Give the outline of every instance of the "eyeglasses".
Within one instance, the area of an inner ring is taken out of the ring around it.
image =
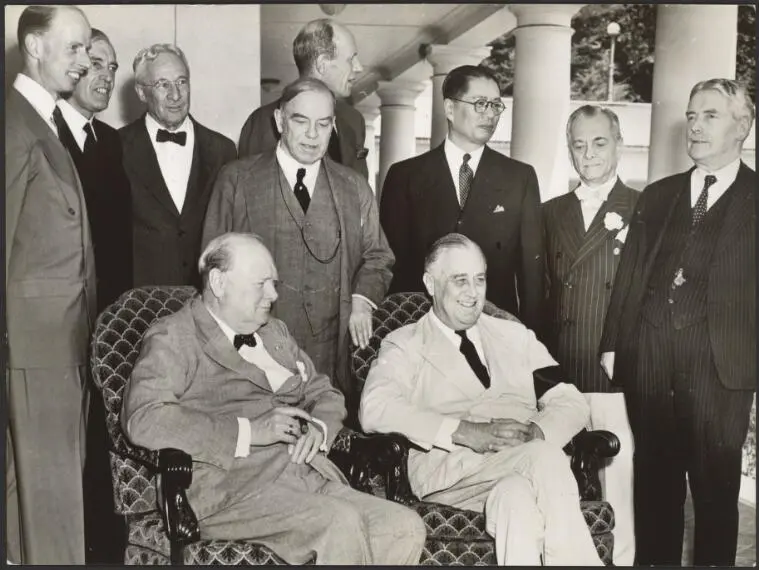
[[[168,92],[172,85],[178,90],[182,91],[187,89],[189,86],[189,78],[182,77],[174,81],[172,81],[165,79],[161,79],[153,83],[141,83],[141,85],[155,89],[162,92]]]
[[[506,107],[500,100],[489,100],[482,98],[475,101],[468,101],[452,97],[451,99],[473,105],[475,112],[483,115],[490,107],[496,115],[500,115],[504,111]]]

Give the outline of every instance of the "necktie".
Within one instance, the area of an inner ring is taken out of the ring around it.
[[[330,158],[336,162],[341,163],[342,156],[341,156],[339,136],[335,128],[333,128],[331,134],[329,142],[328,150],[328,154]]]
[[[294,189],[294,193],[300,204],[305,215],[307,211],[310,203],[310,196],[308,190],[303,182],[306,172],[306,168],[299,168],[297,171],[297,177]]]
[[[160,143],[165,142],[172,142],[181,146],[185,146],[187,137],[187,132],[171,132],[164,129],[159,129],[156,137],[156,141]]]
[[[706,175],[704,181],[704,185],[702,190],[693,209],[692,222],[693,226],[697,225],[702,220],[706,213],[707,209],[708,191],[709,187],[716,183],[717,179],[714,175]]]
[[[93,129],[91,123],[87,122],[82,129],[86,132],[86,136],[83,149],[83,154],[87,155],[93,152],[95,147],[96,141]]]
[[[463,354],[471,368],[474,372],[485,388],[489,388],[490,384],[490,378],[487,370],[481,361],[473,344],[466,334],[466,330],[454,331],[461,337],[460,352]]]
[[[460,168],[459,173],[460,208],[463,209],[467,200],[470,191],[473,178],[473,172],[471,168],[468,164],[468,162],[471,158],[470,154],[466,153],[463,157],[463,162]]]
[[[244,345],[252,347],[255,347],[257,343],[254,333],[248,334],[236,334],[233,339],[233,343],[236,350],[238,350]]]
[[[52,119],[57,129],[58,133],[58,138],[60,139],[65,126],[65,121],[62,114],[60,108],[56,105],[53,111],[52,115]]]

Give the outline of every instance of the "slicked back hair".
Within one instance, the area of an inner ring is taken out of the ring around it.
[[[432,267],[438,260],[444,251],[455,248],[472,248],[479,252],[486,264],[486,259],[482,250],[478,244],[463,234],[457,233],[449,233],[436,240],[429,249],[424,261],[424,272],[430,272]]]
[[[232,247],[233,243],[245,239],[251,240],[263,245],[263,241],[259,235],[252,233],[232,232],[228,232],[213,239],[207,244],[200,256],[198,263],[198,270],[202,280],[203,290],[207,290],[209,286],[209,277],[211,269],[218,269],[223,273],[231,270],[233,256]]]
[[[20,51],[25,54],[25,39],[28,34],[41,34],[49,30],[53,20],[60,6],[40,5],[31,5],[24,9],[19,19],[17,29],[17,39]]]
[[[469,65],[464,65],[454,69],[445,77],[442,87],[443,99],[460,98],[466,94],[468,90],[470,80],[478,78],[485,79],[493,81],[498,86],[498,81],[495,75],[485,67]]]
[[[605,115],[609,120],[612,128],[612,132],[618,142],[623,140],[618,116],[613,110],[599,105],[586,104],[572,112],[568,120],[566,130],[567,143],[571,144],[571,133],[573,125],[580,117],[589,118],[601,115]]]
[[[301,77],[309,75],[313,70],[320,55],[325,55],[331,60],[336,57],[337,51],[334,39],[335,33],[331,20],[324,18],[308,22],[297,34],[293,42],[293,57]]]
[[[318,79],[310,77],[302,77],[287,85],[283,90],[279,102],[279,109],[283,109],[287,103],[302,93],[307,92],[313,92],[322,93],[328,96],[332,102],[333,109],[334,111],[335,99],[334,94],[325,83]]]
[[[699,82],[693,87],[690,93],[689,100],[693,98],[697,93],[708,90],[714,90],[719,92],[729,100],[729,105],[733,113],[734,118],[739,119],[746,116],[749,120],[749,128],[747,131],[747,137],[751,126],[755,119],[755,107],[746,87],[743,83],[735,80],[720,78],[715,78]]]

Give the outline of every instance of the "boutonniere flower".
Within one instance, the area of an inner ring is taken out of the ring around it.
[[[621,230],[624,226],[624,220],[618,213],[614,212],[607,212],[604,218],[604,224],[606,229],[610,231],[615,230]]]
[[[302,382],[307,382],[308,378],[306,371],[305,364],[301,361],[296,361],[296,366],[300,375]]]

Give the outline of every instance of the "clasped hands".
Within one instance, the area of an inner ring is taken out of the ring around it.
[[[534,423],[525,423],[510,419],[493,418],[488,422],[473,422],[462,419],[456,431],[452,435],[452,441],[458,445],[466,446],[479,453],[496,452],[506,448],[517,446],[535,439],[544,439],[544,435],[540,427]]]
[[[272,409],[254,419],[249,420],[251,431],[251,446],[265,446],[277,443],[287,443],[292,462],[297,464],[310,463],[318,452],[324,438],[322,430],[311,422],[311,416],[305,411],[296,407],[283,406]]]

